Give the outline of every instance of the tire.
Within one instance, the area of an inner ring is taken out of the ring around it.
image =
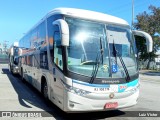
[[[21,69],[21,81],[24,82],[25,82],[23,74],[23,69]]]
[[[11,65],[10,66],[9,70],[10,68],[9,72],[10,71],[12,75],[14,75],[13,72]]]
[[[11,73],[14,77],[14,74],[12,70],[11,69]]]
[[[43,84],[42,92],[43,96],[45,99],[46,100],[48,100],[48,86],[46,80]]]

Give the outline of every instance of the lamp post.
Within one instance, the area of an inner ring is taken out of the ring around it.
[[[132,28],[133,30],[134,20],[134,0],[132,0]]]

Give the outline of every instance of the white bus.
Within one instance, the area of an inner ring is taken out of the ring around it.
[[[85,10],[70,8],[58,8],[51,11],[19,41],[19,46],[28,49],[21,55],[21,74],[22,80],[26,80],[42,93],[46,99],[48,99],[64,111],[68,112],[101,111],[129,107],[135,105],[139,96],[139,75],[135,50],[135,46],[134,35],[145,37],[147,42],[148,53],[152,51],[152,39],[149,34],[141,31],[132,31],[129,25],[125,20],[109,15],[101,13]]]

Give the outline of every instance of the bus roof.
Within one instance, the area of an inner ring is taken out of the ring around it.
[[[127,23],[128,22],[120,18],[110,15],[98,12],[88,10],[73,8],[56,8],[52,10],[45,16],[36,24],[26,33],[28,33],[44,21],[49,17],[56,14],[61,14],[74,17],[79,18],[86,19],[90,20],[103,22],[108,23],[121,25],[125,26],[129,26],[129,24]],[[24,37],[23,35],[22,39]]]
[[[98,12],[91,11],[87,10],[72,8],[56,8],[49,12],[47,16],[50,16],[54,14],[62,14],[75,17],[79,18],[92,20],[97,21],[105,22],[115,24],[119,24],[127,26],[129,26],[129,24],[124,20],[120,18],[106,14]]]

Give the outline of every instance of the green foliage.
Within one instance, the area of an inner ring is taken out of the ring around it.
[[[153,42],[153,52],[149,53],[147,53],[145,45],[145,39],[141,37],[136,36],[136,43],[139,54],[140,54],[139,59],[141,60],[145,60],[149,59],[149,61],[155,60],[153,59],[158,56],[155,53],[159,50],[160,46],[160,7],[156,7],[151,5],[148,9],[152,12],[148,13],[145,11],[136,16],[136,18],[137,22],[133,24],[135,29],[144,31],[148,33],[152,36]]]

